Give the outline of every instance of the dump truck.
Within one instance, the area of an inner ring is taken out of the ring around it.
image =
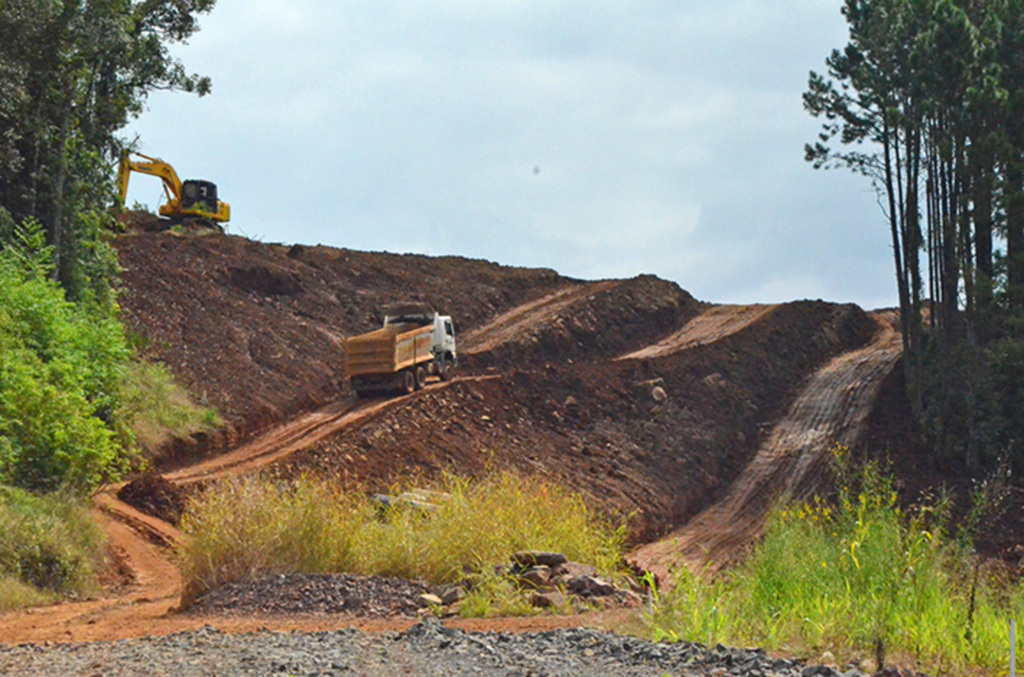
[[[371,332],[346,339],[344,343],[346,373],[357,396],[361,397],[378,393],[395,392],[407,394],[424,387],[429,376],[438,376],[443,382],[451,379],[458,362],[452,318],[438,313],[423,304],[397,304],[386,309],[383,327]]]

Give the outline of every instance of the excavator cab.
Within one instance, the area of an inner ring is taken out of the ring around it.
[[[183,211],[192,210],[201,210],[212,213],[216,212],[218,202],[216,185],[210,181],[190,179],[183,182],[182,187],[181,206]]]

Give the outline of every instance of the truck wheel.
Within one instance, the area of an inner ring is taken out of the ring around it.
[[[402,394],[410,394],[416,390],[416,379],[415,375],[411,369],[407,369],[400,374],[400,385],[399,389]]]
[[[424,388],[426,384],[427,374],[425,367],[422,365],[416,367],[415,374],[415,379],[416,381],[415,386],[417,390]]]
[[[440,371],[440,376],[441,380],[446,382],[451,380],[453,376],[454,366],[452,362],[447,359],[443,359]]]

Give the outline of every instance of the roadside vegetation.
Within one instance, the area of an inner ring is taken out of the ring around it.
[[[81,498],[71,494],[52,494],[41,496],[19,489],[0,486],[0,611],[50,602],[62,597],[82,597],[98,591],[96,574],[105,564],[105,544],[102,534],[89,515]]]
[[[391,508],[360,494],[344,493],[326,480],[306,478],[284,485],[264,476],[221,481],[192,499],[181,523],[189,539],[180,553],[187,600],[227,582],[283,573],[351,573],[399,577],[436,583],[453,583],[470,577],[474,582],[473,591],[463,605],[463,614],[476,616],[526,612],[530,607],[525,597],[493,570],[517,551],[527,549],[558,551],[574,561],[593,564],[605,575],[615,575],[621,562],[625,525],[614,525],[591,510],[580,496],[546,482],[503,472],[475,482],[449,474],[434,489],[432,503],[426,508],[404,504],[396,487]]]
[[[163,364],[152,362],[136,357],[127,365],[127,376],[124,389],[122,414],[133,434],[137,448],[144,460],[152,460],[152,455],[164,444],[175,438],[187,437],[197,432],[209,432],[223,427],[223,420],[215,409],[197,402],[189,392],[175,381],[174,377]]]
[[[980,568],[966,535],[951,536],[945,532],[946,506],[941,500],[906,512],[900,509],[892,480],[870,464],[855,478],[840,485],[835,505],[819,501],[810,504],[782,506],[771,512],[764,537],[747,561],[720,577],[680,570],[674,589],[655,598],[648,624],[653,638],[757,646],[818,659],[828,651],[841,663],[854,658],[881,666],[889,656],[891,662],[915,662],[932,674],[973,674],[977,669],[996,670],[1007,666],[1009,619],[1024,619],[1024,598],[1019,583],[991,568]]]
[[[114,198],[111,166],[126,145],[115,134],[142,112],[147,94],[156,89],[208,93],[209,79],[188,73],[167,49],[170,44],[187,40],[198,29],[197,18],[213,8],[215,0],[95,3],[0,1],[0,129],[4,130],[0,142],[0,609],[40,603],[62,596],[87,594],[97,588],[94,575],[103,562],[103,542],[84,507],[88,494],[102,483],[117,479],[137,458],[137,445],[156,443],[166,434],[178,434],[217,424],[216,415],[186,402],[163,370],[140,360],[126,336],[117,305],[119,263],[110,242],[117,225],[110,211]]]

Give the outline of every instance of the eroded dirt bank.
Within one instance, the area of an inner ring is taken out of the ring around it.
[[[181,441],[162,451],[156,465],[178,487],[267,468],[284,477],[320,472],[367,491],[385,489],[405,475],[435,476],[446,470],[469,476],[509,468],[544,475],[579,490],[609,512],[632,515],[632,539],[641,545],[692,522],[693,515],[728,502],[767,448],[778,447],[779,430],[804,400],[835,400],[806,424],[860,429],[874,395],[864,394],[853,423],[844,423],[849,382],[814,390],[819,376],[837,362],[853,362],[878,343],[879,319],[854,306],[812,301],[766,306],[716,306],[700,303],[676,285],[650,276],[588,283],[564,278],[551,271],[510,268],[488,262],[260,244],[229,236],[183,237],[170,234],[131,234],[117,241],[125,269],[124,314],[151,356],[163,360],[193,392],[218,407],[229,424],[223,434]],[[183,538],[169,523],[126,507],[109,493],[98,497],[135,581],[111,598],[4,616],[5,641],[111,638],[175,632],[209,622],[230,632],[264,627],[307,630],[334,627],[403,628],[367,618],[203,619],[174,613],[180,582],[160,567],[173,566],[164,547]],[[355,400],[344,385],[342,338],[377,326],[383,305],[404,299],[422,300],[456,316],[464,359],[459,378],[402,398]],[[486,621],[486,629],[533,629],[622,622],[614,614]],[[894,434],[875,424],[873,436]]]

